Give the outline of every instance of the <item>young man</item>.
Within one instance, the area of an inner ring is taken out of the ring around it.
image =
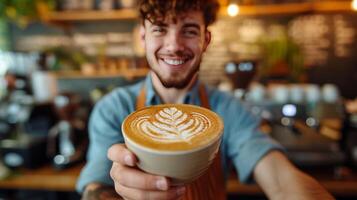
[[[205,86],[197,80],[202,55],[211,41],[211,34],[206,27],[214,22],[218,8],[218,3],[214,0],[155,0],[141,0],[140,5],[140,11],[142,20],[141,35],[147,58],[151,71],[145,81],[132,86],[117,89],[102,99],[96,106],[92,114],[90,124],[90,146],[88,154],[88,161],[81,174],[77,187],[78,191],[83,192],[83,199],[116,199],[121,197],[125,199],[176,199],[184,197],[184,199],[225,199],[224,183],[220,182],[228,171],[227,168],[229,161],[235,166],[241,182],[248,182],[254,179],[270,199],[333,199],[315,180],[300,171],[292,165],[281,151],[281,147],[257,129],[259,122],[247,112],[243,108],[239,102],[229,95]],[[138,102],[143,102],[141,106],[146,106],[164,103],[183,103],[194,104],[203,106],[203,102],[209,102],[207,106],[222,117],[225,125],[223,140],[221,146],[221,162],[216,176],[211,176],[208,182],[203,182],[176,187],[170,186],[170,179],[146,173],[136,167],[137,158],[125,147],[123,138],[120,128],[125,117],[140,106]],[[205,92],[203,96],[198,94],[202,87]],[[219,171],[221,166],[223,170]]]

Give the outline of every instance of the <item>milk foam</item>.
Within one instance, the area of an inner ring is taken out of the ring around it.
[[[207,117],[197,112],[185,113],[175,107],[170,107],[158,111],[154,116],[148,115],[141,116],[134,120],[131,125],[133,129],[137,129],[141,133],[145,134],[155,141],[166,142],[176,142],[181,141],[190,142],[191,139],[205,131],[207,129],[211,127],[212,123]]]

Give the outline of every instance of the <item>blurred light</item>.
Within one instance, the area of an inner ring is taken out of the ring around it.
[[[2,60],[4,59],[0,59],[0,76],[4,76],[6,73],[8,69],[8,67],[7,63],[4,63],[6,62]]]
[[[24,160],[22,156],[17,153],[10,152],[10,153],[5,154],[4,158],[3,158],[5,163],[9,166],[12,167],[17,167],[21,166],[24,162]]]
[[[62,108],[68,105],[69,103],[69,98],[65,96],[57,96],[54,101],[55,106],[58,108]]]
[[[227,12],[229,16],[233,17],[238,15],[239,13],[239,6],[236,4],[229,4],[228,9],[227,7]]]
[[[357,11],[357,0],[353,0],[351,4],[352,9],[355,11]]]
[[[296,106],[291,104],[286,104],[288,105],[284,105],[282,109],[282,111],[283,115],[289,117],[293,117],[297,114],[297,110]]]
[[[66,162],[66,158],[62,155],[56,155],[54,158],[54,162],[59,165],[64,164]]]
[[[310,127],[314,127],[318,125],[318,123],[316,119],[312,117],[310,117],[306,119],[306,124]]]
[[[242,62],[244,63],[240,63],[238,67],[240,71],[252,71],[253,69],[253,64],[250,62]]]
[[[281,120],[281,124],[284,126],[291,126],[293,122],[292,119],[285,117],[284,116]]]
[[[230,61],[227,65],[226,63],[225,71],[226,69],[226,73],[231,74],[235,73],[236,71],[236,67],[235,63],[231,62]]]

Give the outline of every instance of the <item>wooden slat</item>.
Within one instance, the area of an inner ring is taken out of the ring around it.
[[[104,78],[108,78],[123,77],[130,80],[131,79],[143,77],[148,73],[149,69],[145,68],[139,68],[141,69],[136,69],[124,70],[113,72],[103,72],[105,73],[98,72],[91,74],[86,74],[82,73],[79,71],[66,71],[54,73],[55,76],[59,79],[89,79]]]
[[[330,12],[347,11],[352,11],[351,2],[343,1],[322,1],[324,2],[316,3],[314,5],[314,11],[319,12]]]
[[[256,16],[263,15],[275,15],[280,14],[278,15],[287,14],[295,14],[307,12],[311,11],[313,8],[313,4],[309,3],[291,3],[287,4],[283,4],[267,5],[245,6],[239,6],[240,10],[238,15],[241,16],[248,16],[252,15]],[[220,15],[227,16],[226,11],[227,7],[222,7],[222,10],[220,11]]]
[[[68,169],[62,170],[56,170],[52,167],[48,165],[49,166],[44,166],[40,168],[32,170],[19,170],[19,172],[4,180],[0,180],[0,188],[9,189],[33,189],[38,190],[61,191],[74,191],[76,182],[80,172],[84,164],[79,164]]]
[[[61,191],[73,192],[80,172],[84,164],[83,163],[64,170],[56,170],[52,167],[48,165],[34,170],[19,170],[18,174],[11,177],[5,180],[0,180],[0,189],[31,189],[38,190]],[[349,176],[342,179],[333,179],[330,173],[324,172],[323,170],[319,171],[314,171],[308,173],[311,174],[315,174],[315,178],[330,192],[334,195],[339,196],[357,196],[357,172],[352,172]],[[231,174],[228,180],[226,188],[228,194],[255,195],[263,195],[262,190],[256,185],[245,185],[238,182],[235,174]]]
[[[54,12],[49,16],[49,20],[52,21],[81,21],[110,20],[133,20],[137,19],[138,15],[135,9],[121,9],[120,10],[104,11],[93,11],[95,10],[87,11],[72,11]]]
[[[352,196],[356,197],[357,195],[357,180],[333,180],[329,181],[319,181],[321,185],[325,188],[332,194],[335,196]],[[252,195],[264,195],[263,191],[258,187],[259,186],[254,184],[250,185],[247,185],[239,183],[238,181],[234,179],[230,179],[227,184],[227,193],[230,194]]]
[[[249,16],[256,15],[254,16],[265,15],[277,15],[296,14],[310,12],[347,12],[352,11],[350,1],[323,1],[321,2],[290,3],[266,5],[258,5],[246,6],[244,5],[240,6],[240,11],[239,16]],[[121,10],[103,11],[97,11],[93,10],[89,11],[69,11],[53,12],[47,15],[43,18],[51,22],[70,22],[83,21],[124,20],[138,20],[138,12],[134,9],[119,9]],[[221,16],[227,16],[226,9],[227,1],[223,0],[220,2],[222,6],[220,12],[219,12]]]
[[[255,15],[253,16],[268,15],[278,15],[293,14],[297,14],[311,12],[345,12],[352,11],[351,6],[351,2],[345,1],[328,1],[326,2],[315,2],[295,3],[291,3],[268,5],[244,6],[245,5],[239,6],[240,10],[238,16],[248,16]],[[220,16],[227,16],[226,9],[227,11],[227,7],[222,7],[220,11]]]

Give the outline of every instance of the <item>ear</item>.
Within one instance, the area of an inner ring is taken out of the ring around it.
[[[140,25],[139,33],[140,41],[143,48],[145,48],[145,25],[143,24]]]
[[[203,49],[203,51],[207,51],[206,50],[211,41],[211,32],[207,30],[205,32],[205,39]]]

